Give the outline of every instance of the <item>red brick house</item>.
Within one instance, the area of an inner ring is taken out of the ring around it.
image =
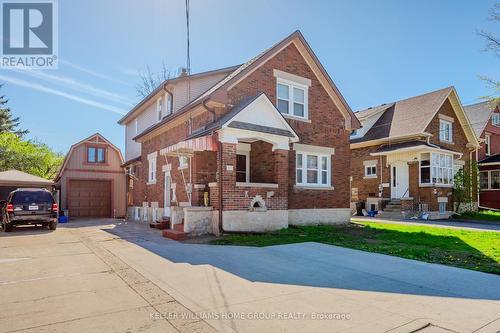
[[[457,170],[467,164],[473,157],[473,151],[480,146],[454,88],[448,88],[367,109],[356,113],[363,127],[351,134],[351,202],[365,202],[367,210],[383,210],[379,216],[394,217],[417,215],[428,212],[431,218],[444,218],[449,216],[453,210],[453,177]]]
[[[490,102],[483,102],[464,107],[476,134],[480,141],[481,147],[477,152],[475,157],[478,163],[480,174],[480,182],[479,205],[481,208],[500,209],[500,113],[498,103]]]
[[[175,229],[195,234],[220,231],[262,231],[279,229],[294,224],[346,222],[350,217],[349,198],[349,170],[350,164],[349,133],[359,127],[359,122],[300,32],[296,32],[242,65],[168,80],[118,122],[126,127],[127,146],[138,150],[128,155],[125,165],[129,174],[129,211],[132,219],[153,220],[168,215],[174,224],[184,223]],[[138,129],[147,118],[150,122],[147,127]],[[148,112],[156,113],[159,117],[144,116]]]

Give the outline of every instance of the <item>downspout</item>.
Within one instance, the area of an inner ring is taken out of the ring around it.
[[[223,182],[222,179],[223,163],[222,159],[223,157],[222,142],[219,141],[219,152],[220,156],[219,161],[219,232],[222,233],[224,232],[222,220],[223,219],[223,215],[222,211],[223,207],[223,201],[222,197],[223,193],[222,186]]]

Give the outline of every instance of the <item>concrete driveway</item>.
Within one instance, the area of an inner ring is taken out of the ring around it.
[[[446,332],[498,332],[500,328],[500,276],[493,275],[314,243],[306,243],[260,248],[178,243],[161,237],[159,232],[137,223],[113,223],[109,220],[71,223],[51,233],[20,232],[0,236],[0,332],[30,328],[35,332],[43,328],[65,331],[79,331],[83,328],[99,328],[103,331],[123,331],[130,326],[130,331],[165,331],[164,327],[183,331],[215,329],[230,332]],[[53,285],[53,289],[40,288],[40,280]],[[52,312],[43,310],[42,304],[50,304]]]

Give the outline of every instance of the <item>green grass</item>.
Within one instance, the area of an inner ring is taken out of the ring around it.
[[[500,212],[488,210],[480,210],[482,211],[474,212],[469,212],[463,213],[457,216],[453,216],[459,219],[468,219],[472,220],[489,221],[499,222],[500,224]]]
[[[263,246],[304,242],[317,242],[390,255],[433,263],[437,263],[491,273],[500,274],[500,233],[441,228],[422,226],[412,226],[366,222],[353,224],[292,227],[271,233],[263,234],[235,234],[227,235],[213,241],[212,244],[227,245]]]

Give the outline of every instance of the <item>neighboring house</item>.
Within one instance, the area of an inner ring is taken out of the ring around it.
[[[469,162],[473,151],[478,148],[479,144],[454,88],[450,87],[436,91],[360,111],[356,113],[363,127],[351,134],[351,150],[352,202],[365,201],[367,210],[385,210],[380,216],[397,216],[415,214],[420,211],[429,212],[431,218],[448,217],[454,209],[452,193],[453,187],[453,179],[455,172]]]
[[[45,188],[49,190],[52,190],[55,184],[53,181],[49,180],[17,170],[9,170],[0,172],[0,200],[6,200],[10,193],[18,188],[25,188],[29,187],[38,188]]]
[[[483,208],[487,208],[500,209],[500,113],[498,103],[490,102],[484,102],[466,106],[464,108],[468,115],[477,137],[480,138],[481,146],[476,155],[480,171],[480,183],[479,206]]]
[[[69,211],[69,217],[124,217],[126,213],[126,202],[125,198],[126,188],[126,178],[124,170],[121,166],[124,162],[120,150],[101,135],[97,133],[71,146],[56,177],[56,181],[61,192],[61,209]]]
[[[278,229],[294,224],[346,222],[350,217],[349,198],[349,170],[350,164],[349,133],[359,127],[359,122],[299,31],[291,35],[261,54],[239,66],[168,80],[118,122],[126,128],[127,160],[125,164],[129,178],[129,205],[132,219],[157,220],[164,216],[170,216],[173,224],[185,224],[175,229],[196,234],[219,231],[219,227],[229,231],[260,231]],[[192,93],[187,94],[186,86],[191,86]],[[156,110],[157,117],[151,117],[152,110]],[[150,124],[148,128],[140,127],[142,123]],[[203,207],[207,198],[209,207]]]

